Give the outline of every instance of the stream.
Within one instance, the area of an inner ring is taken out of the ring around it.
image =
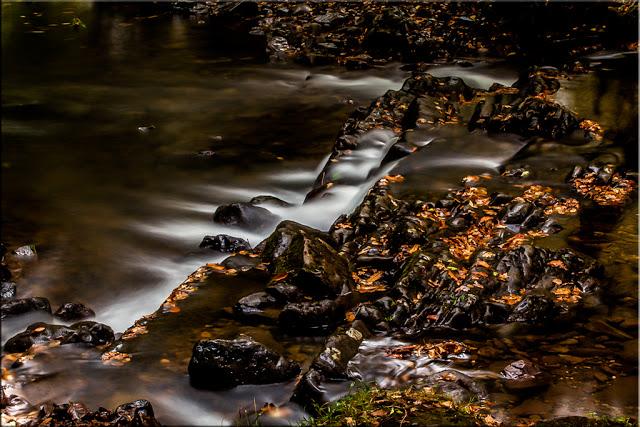
[[[506,163],[567,165],[608,155],[637,170],[636,154],[625,138],[637,132],[637,81],[624,60],[593,58],[607,63],[600,71],[569,79],[555,98],[580,115],[599,122],[615,136],[613,144],[578,146],[548,142],[531,147],[518,137],[469,134],[463,127],[447,127],[436,132],[416,131],[411,142],[424,147],[413,157],[380,165],[394,138],[384,131],[369,133],[366,142],[335,167],[343,180],[331,189],[329,196],[302,203],[327,160],[338,131],[353,110],[392,89],[399,89],[409,73],[398,63],[363,71],[348,71],[337,66],[310,67],[269,63],[250,38],[220,34],[220,30],[196,19],[171,14],[146,16],[141,12],[89,3],[2,3],[2,241],[10,248],[34,243],[39,257],[18,280],[18,297],[46,296],[54,309],[66,302],[82,302],[96,311],[95,319],[121,333],[139,318],[156,310],[174,288],[201,265],[221,261],[227,255],[198,247],[204,235],[228,234],[247,239],[253,247],[269,235],[275,226],[255,230],[220,226],[211,220],[217,206],[270,194],[293,204],[289,207],[262,205],[280,217],[327,231],[338,216],[353,210],[376,180],[387,174],[403,174],[406,179],[398,194],[408,191],[426,199],[443,193],[467,175],[498,173]],[[164,424],[208,425],[233,422],[241,408],[259,408],[265,403],[287,403],[294,383],[239,387],[219,393],[191,388],[186,370],[193,342],[202,337],[231,337],[243,332],[302,363],[308,363],[321,346],[322,339],[282,339],[272,327],[245,326],[221,314],[241,297],[260,289],[260,283],[225,276],[203,290],[187,311],[162,324],[136,353],[132,363],[119,367],[104,365],[93,351],[69,345],[50,349],[16,370],[14,380],[26,381],[18,391],[31,403],[76,401],[109,408],[139,398],[151,400],[158,420]],[[634,202],[616,227],[588,229],[574,237],[561,234],[550,239],[550,246],[569,244],[601,260],[631,297],[637,293],[637,208]],[[467,68],[453,64],[433,65],[434,76],[457,75],[470,85],[484,90],[496,82],[510,86],[518,77],[518,71],[508,64],[482,60]],[[388,343],[370,340],[352,366],[367,379],[389,386],[407,371],[396,360],[384,361],[369,350]],[[600,396],[613,415],[637,412],[637,388],[623,386],[638,377],[627,377]],[[2,321],[2,343],[35,321],[52,321],[51,316],[18,316]],[[556,389],[549,394],[562,402],[550,415],[583,413],[571,406],[585,396]],[[305,414],[292,404],[283,417],[297,421]],[[77,15],[86,27],[75,31],[70,23]]]

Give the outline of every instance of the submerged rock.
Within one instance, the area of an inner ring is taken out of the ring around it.
[[[285,381],[295,376],[301,371],[297,363],[286,359],[270,349],[248,337],[242,337],[234,340],[202,340],[195,344],[188,368],[191,383],[194,387],[214,390],[230,388],[242,384],[265,384]]]
[[[95,315],[95,312],[88,307],[80,303],[66,303],[62,305],[55,311],[54,316],[55,316],[65,321],[71,321],[80,320],[96,316]]]
[[[503,383],[506,389],[510,391],[526,391],[538,389],[549,385],[550,381],[550,375],[540,370],[540,368],[529,361],[525,360],[518,360],[506,366],[501,373],[504,379]]]
[[[249,242],[244,239],[223,234],[212,236],[205,236],[199,246],[201,248],[207,248],[222,252],[235,252],[243,250],[250,250],[251,248]]]
[[[51,308],[48,299],[41,297],[34,297],[30,298],[14,299],[3,303],[0,307],[0,318],[4,319],[9,316],[20,315],[30,312],[41,311],[51,314]]]
[[[266,292],[262,291],[263,292],[257,292],[246,296],[238,300],[238,302],[234,305],[233,310],[236,315],[240,317],[249,319],[254,318],[261,318],[264,314],[264,310],[277,304],[277,299]]]

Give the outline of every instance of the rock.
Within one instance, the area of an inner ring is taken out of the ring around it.
[[[114,334],[112,329],[106,325],[90,321],[82,321],[68,327],[60,325],[48,324],[41,322],[35,323],[27,327],[25,331],[18,334],[8,340],[5,344],[4,351],[10,353],[14,353],[27,351],[32,345],[47,344],[52,341],[58,341],[62,344],[83,343],[95,346],[105,345],[111,343],[115,339]]]
[[[70,321],[81,320],[95,316],[95,312],[91,309],[80,303],[66,303],[62,305],[55,311],[54,316],[55,316],[65,321]]]
[[[266,292],[280,302],[298,302],[303,299],[304,295],[297,286],[284,282],[277,282],[268,285],[265,289]]]
[[[207,248],[222,252],[237,252],[243,250],[250,250],[251,248],[249,242],[244,239],[223,234],[212,236],[205,236],[199,246],[201,248]]]
[[[18,248],[13,251],[12,255],[19,259],[24,260],[33,260],[37,259],[37,256],[34,245],[26,245]]]
[[[534,324],[542,324],[547,323],[552,320],[556,316],[557,312],[554,301],[549,296],[545,295],[528,294],[516,305],[506,321],[511,322],[522,322]]]
[[[111,327],[97,322],[89,321],[83,321],[72,324],[70,328],[74,330],[74,335],[63,341],[62,344],[71,343],[76,343],[80,342],[96,346],[100,346],[108,344],[115,340],[114,333]]]
[[[311,333],[313,334],[324,333],[333,329],[343,317],[343,313],[338,308],[337,304],[331,300],[326,299],[316,302],[311,302],[289,303],[284,307],[279,316],[279,324],[282,329],[290,333],[299,334]]]
[[[289,247],[296,236],[302,235],[315,237],[321,239],[330,245],[335,244],[328,234],[304,225],[289,220],[285,220],[278,224],[273,233],[258,246],[263,248],[262,257],[265,262],[273,262],[279,258]]]
[[[265,384],[285,381],[300,373],[300,368],[297,363],[288,360],[261,344],[248,337],[242,337],[234,340],[201,340],[195,344],[188,368],[191,383],[194,387],[214,390],[230,388],[242,384]]]
[[[51,312],[50,302],[46,298],[40,297],[33,297],[29,298],[16,299],[5,302],[4,301],[0,307],[0,318],[4,319],[9,316],[13,316],[36,311],[43,311],[50,314]]]
[[[0,301],[4,302],[15,298],[16,294],[16,285],[14,282],[6,281],[2,281],[0,284]]]
[[[503,384],[507,390],[514,392],[535,390],[549,385],[550,381],[550,376],[546,373],[540,370],[540,368],[529,361],[525,360],[519,360],[506,366],[501,373],[504,379]]]
[[[257,292],[241,298],[234,306],[233,310],[235,314],[241,317],[249,318],[262,317],[266,308],[272,307],[277,304],[277,299],[266,292]]]
[[[277,222],[278,217],[266,209],[261,207],[256,206],[249,203],[232,203],[232,204],[220,206],[216,210],[213,217],[214,222],[221,224],[233,226],[241,226],[256,230],[262,230],[270,227]]]
[[[590,322],[585,325],[585,329],[589,330],[589,331],[601,334],[605,334],[617,339],[622,340],[631,340],[634,338],[625,332],[609,324],[605,321],[597,319]]]
[[[310,367],[297,384],[293,394],[291,400],[304,406],[308,410],[312,409],[314,404],[325,403],[332,397],[326,394],[323,384],[329,381],[344,380],[348,378],[347,367],[349,362],[357,353],[359,347],[363,340],[371,335],[365,325],[361,321],[355,320],[352,325],[336,332],[327,339],[323,349],[313,361]]]
[[[51,405],[48,410],[43,406],[36,417],[38,418],[28,425],[51,425],[71,427],[76,427],[92,425],[115,426],[148,427],[159,427],[160,423],[155,418],[153,409],[150,403],[145,400],[137,400],[132,402],[118,406],[114,411],[110,411],[104,408],[100,408],[93,412],[89,411],[85,405],[76,402],[72,402],[59,405],[55,404]]]
[[[421,381],[427,386],[432,387],[439,393],[441,393],[449,399],[459,403],[468,402],[472,400],[481,400],[486,398],[488,394],[484,386],[476,380],[460,372],[447,369],[426,377]]]
[[[285,249],[271,264],[270,268],[273,274],[288,274],[287,281],[295,285],[305,293],[321,297],[325,296],[332,297],[349,292],[354,288],[353,280],[347,260],[336,252],[333,248],[322,239],[302,233],[297,233],[288,244]],[[271,247],[267,245],[265,252]]]
[[[264,204],[268,205],[272,205],[280,207],[287,207],[292,206],[292,204],[274,196],[268,195],[259,195],[251,199],[249,203],[255,205],[260,205]]]

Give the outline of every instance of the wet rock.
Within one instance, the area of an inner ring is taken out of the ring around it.
[[[326,299],[316,302],[311,302],[289,303],[284,307],[279,316],[279,324],[282,329],[290,333],[297,334],[321,334],[334,329],[338,322],[343,319],[343,314],[334,301]]]
[[[291,400],[304,406],[308,410],[313,409],[313,405],[319,403],[325,403],[332,397],[325,394],[325,384],[332,381],[343,381],[348,378],[347,367],[349,362],[357,353],[359,347],[363,340],[371,335],[365,325],[361,322],[356,320],[350,326],[337,331],[329,337],[325,343],[324,348],[313,361],[310,367],[297,384],[293,394]]]
[[[282,245],[278,245],[282,240],[269,238],[263,254],[267,253],[266,259],[272,258],[274,254],[280,254],[270,266],[271,271],[275,274],[288,274],[287,281],[299,287],[303,292],[318,296],[334,296],[351,291],[354,287],[349,265],[346,259],[340,255],[328,244],[323,239],[303,233],[297,233],[292,238]],[[284,240],[285,236],[280,234]]]
[[[297,286],[284,282],[277,282],[268,285],[265,289],[265,291],[279,302],[298,302],[303,299],[304,295]]]
[[[540,370],[540,368],[529,361],[525,360],[519,360],[506,366],[501,373],[504,379],[503,383],[506,389],[513,392],[518,391],[529,391],[542,388],[550,384],[550,375]]]
[[[6,281],[2,281],[0,284],[0,301],[4,302],[15,298],[16,294],[16,285],[14,282]]]
[[[4,302],[0,307],[0,318],[4,319],[9,316],[13,316],[27,313],[29,312],[42,311],[51,314],[51,308],[48,299],[41,297],[33,297],[29,298],[16,299]]]
[[[568,135],[578,128],[579,120],[571,111],[559,104],[536,97],[528,97],[524,99],[518,98],[511,104],[493,104],[491,111],[488,115],[484,115],[479,109],[483,107],[479,104],[470,123],[470,129],[478,127],[485,129],[491,132],[512,133],[527,137],[534,136],[539,136],[558,139]]]
[[[277,304],[277,299],[266,292],[257,292],[241,298],[234,306],[233,310],[236,315],[246,318],[251,318],[260,317],[264,314],[264,310]]]
[[[104,408],[99,408],[95,411],[91,412],[85,405],[76,402],[72,402],[59,405],[55,404],[51,405],[48,410],[43,406],[34,421],[29,425],[51,425],[73,427],[92,425],[115,426],[150,427],[159,427],[160,423],[156,420],[152,406],[147,400],[137,400],[118,406],[115,410],[111,411]]]
[[[524,202],[517,202],[508,206],[506,211],[502,218],[506,224],[521,224],[527,217],[531,211],[533,207],[532,203]]]
[[[262,257],[265,262],[274,262],[289,248],[295,237],[302,235],[321,239],[332,246],[333,242],[328,234],[307,226],[289,220],[285,220],[278,224],[273,233],[258,246],[263,248]]]
[[[207,248],[222,252],[235,252],[243,250],[250,250],[251,248],[249,242],[244,239],[222,234],[212,236],[205,236],[199,247],[202,248]]]
[[[37,254],[33,245],[26,245],[18,248],[12,251],[12,255],[17,258],[21,260],[33,260],[37,259]]]
[[[539,293],[541,294],[528,294],[516,305],[506,321],[511,322],[523,322],[533,324],[544,324],[550,322],[557,314],[557,310],[554,302],[552,298],[549,294]]]
[[[214,222],[221,224],[235,226],[243,226],[251,229],[258,230],[267,228],[277,223],[278,217],[266,209],[249,203],[232,203],[232,204],[220,206],[216,210],[213,217]]]
[[[282,207],[287,207],[292,206],[292,204],[274,196],[268,195],[259,195],[251,199],[249,203],[256,205],[263,205],[261,204],[272,205]]]
[[[73,324],[71,327],[74,331],[73,335],[66,339],[63,339],[62,344],[71,343],[83,343],[95,346],[100,346],[108,344],[115,340],[114,333],[111,327],[97,322],[89,321],[82,321]]]
[[[433,387],[437,392],[441,393],[449,399],[459,403],[468,402],[472,400],[479,400],[486,399],[488,395],[485,387],[478,381],[460,372],[452,370],[444,370],[434,374],[430,375],[424,378],[421,382],[428,386]]]
[[[288,360],[261,344],[248,337],[242,337],[234,340],[202,340],[195,344],[188,368],[191,384],[195,387],[215,390],[229,388],[242,384],[265,384],[286,381],[299,373],[300,367],[294,362]]]
[[[80,303],[66,303],[62,305],[55,311],[54,316],[55,316],[65,321],[71,321],[80,320],[96,316],[95,315],[95,312],[91,309]]]
[[[25,331],[16,335],[8,340],[4,347],[4,351],[9,353],[22,352],[26,351],[33,345],[47,344],[52,341],[58,341],[62,344],[83,343],[95,346],[105,345],[114,341],[114,334],[112,329],[106,325],[90,321],[82,321],[68,327],[60,325],[47,324],[42,322],[35,323],[27,327]]]

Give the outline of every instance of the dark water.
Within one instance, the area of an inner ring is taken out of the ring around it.
[[[18,281],[19,296],[46,296],[54,307],[66,301],[80,301],[94,308],[98,320],[121,332],[141,316],[155,311],[171,290],[200,265],[221,260],[222,255],[197,249],[204,234],[227,233],[246,238],[255,245],[269,233],[219,227],[210,220],[216,206],[233,201],[246,201],[259,194],[271,194],[296,204],[293,208],[271,210],[278,215],[324,229],[357,204],[375,176],[367,178],[393,140],[383,133],[372,135],[371,149],[354,154],[353,163],[340,166],[361,182],[334,189],[334,198],[300,206],[332,147],[337,131],[353,109],[400,85],[407,75],[398,64],[364,72],[348,72],[336,67],[306,69],[292,65],[266,64],[262,46],[244,36],[227,34],[214,24],[146,9],[149,5],[130,7],[85,3],[2,3],[2,239],[10,247],[35,243],[39,259]],[[201,392],[189,387],[186,367],[192,343],[202,336],[231,336],[244,332],[304,363],[315,353],[318,341],[283,342],[271,328],[247,327],[213,315],[259,287],[257,282],[227,278],[210,283],[187,311],[165,325],[134,356],[134,362],[123,367],[104,366],[94,352],[62,347],[49,351],[15,373],[33,381],[17,391],[33,402],[74,400],[109,407],[138,398],[150,399],[162,423],[210,424],[233,420],[239,407],[286,402],[294,384],[240,387],[226,392]],[[606,143],[577,146],[543,143],[527,149],[518,138],[469,137],[461,128],[413,136],[431,144],[415,157],[377,172],[405,173],[407,180],[398,192],[436,194],[456,185],[463,175],[493,172],[508,162],[563,166],[607,155],[634,167],[634,148],[628,143],[637,128],[637,80],[613,68],[568,80],[556,98],[580,114],[598,121],[610,131]],[[629,295],[635,295],[637,276],[637,210],[631,210],[619,227],[599,232],[599,247],[590,246],[593,255],[618,268]],[[469,69],[449,65],[434,69],[435,75],[458,75],[477,87],[487,88],[494,82],[512,84],[518,73],[504,64],[480,63]],[[3,324],[2,342],[35,319],[19,318]],[[78,16],[87,28],[73,29],[70,23]],[[576,246],[589,239],[580,235]]]

